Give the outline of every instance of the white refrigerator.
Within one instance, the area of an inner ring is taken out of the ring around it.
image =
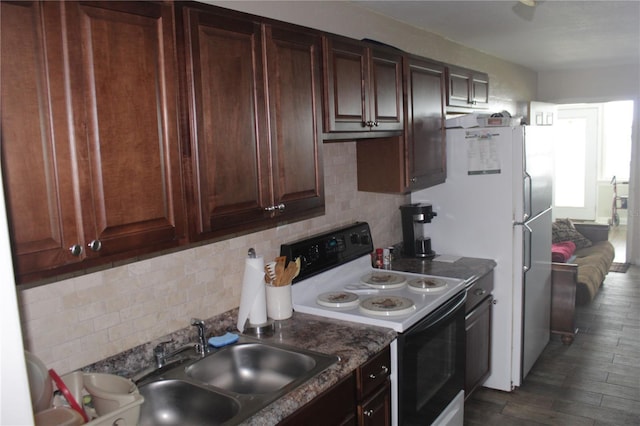
[[[430,237],[433,250],[438,254],[495,259],[497,265],[494,271],[494,304],[492,312],[491,374],[483,386],[506,391],[520,385],[547,344],[550,336],[552,188],[552,159],[553,135],[550,128],[542,127],[517,126],[464,129],[447,129],[447,178],[445,183],[411,194],[412,202],[430,203],[437,215],[425,229],[425,237]]]

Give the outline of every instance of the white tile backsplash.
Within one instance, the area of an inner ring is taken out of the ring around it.
[[[387,246],[401,240],[401,232],[398,206],[409,201],[406,196],[357,192],[355,142],[323,144],[325,184],[326,213],[322,216],[239,237],[165,255],[21,291],[18,295],[25,348],[40,357],[47,366],[63,374],[187,326],[191,317],[209,318],[238,306],[245,258],[249,246],[268,259],[278,256],[280,243],[301,238],[358,220],[369,221],[377,247]]]

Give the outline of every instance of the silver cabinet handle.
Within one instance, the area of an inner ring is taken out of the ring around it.
[[[478,296],[484,295],[486,292],[486,290],[481,288],[477,289],[474,292],[475,295]]]
[[[83,247],[79,244],[75,244],[69,248],[70,252],[72,255],[77,257],[81,255],[83,251]]]
[[[380,376],[387,375],[389,371],[388,367],[387,367],[383,365],[379,374]],[[378,377],[376,374],[372,373],[369,376],[369,378],[373,380],[377,378]]]
[[[271,212],[276,210],[280,211],[284,211],[286,206],[285,205],[284,203],[279,203],[281,204],[266,207],[265,210]]]
[[[92,240],[88,245],[88,246],[92,251],[97,252],[101,250],[102,244],[100,240]]]

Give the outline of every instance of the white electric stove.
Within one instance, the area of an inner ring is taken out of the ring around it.
[[[407,273],[372,268],[370,255],[365,255],[359,258],[299,282],[292,286],[293,307],[295,311],[333,318],[391,328],[398,332],[403,332],[418,322],[459,292],[465,288],[465,282],[459,279]]]
[[[398,337],[391,345],[392,425],[439,425],[462,426],[464,406],[464,376],[465,354],[464,303],[466,299],[465,280],[372,268],[371,254],[374,248],[368,223],[358,222],[351,225],[281,246],[281,255],[286,255],[288,260],[301,259],[302,268],[292,287],[293,307],[295,311],[336,319],[390,328],[398,332]]]

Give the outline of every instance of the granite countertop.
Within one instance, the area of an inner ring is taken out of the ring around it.
[[[404,257],[401,253],[401,245],[396,245],[394,251],[395,256],[391,264],[391,270],[438,276],[463,279],[470,283],[485,275],[495,268],[496,263],[493,259],[488,259],[465,257],[461,257],[454,262],[438,261],[438,255],[432,260]],[[454,256],[443,255],[443,258],[450,258]]]
[[[396,337],[396,332],[391,329],[337,320],[306,314],[294,312],[292,319],[275,322],[275,333],[269,337],[264,336],[258,338],[266,342],[286,345],[338,356],[339,361],[327,369],[269,405],[242,423],[242,425],[269,425],[277,423],[294,412],[348,375],[392,342]],[[121,353],[83,368],[84,372],[99,372],[115,374],[126,377],[131,377],[153,363],[153,348],[157,343],[172,339],[176,347],[185,343],[197,341],[194,327],[187,327],[173,333]],[[237,308],[216,317],[206,320],[207,336],[219,335],[235,330]]]
[[[321,393],[351,373],[392,342],[396,336],[396,332],[391,329],[337,320],[294,312],[293,319],[276,322],[276,331],[272,337],[262,337],[263,341],[298,347],[323,353],[336,355],[340,358],[337,363],[268,406],[241,424],[246,425],[268,425],[275,424],[292,414]]]

